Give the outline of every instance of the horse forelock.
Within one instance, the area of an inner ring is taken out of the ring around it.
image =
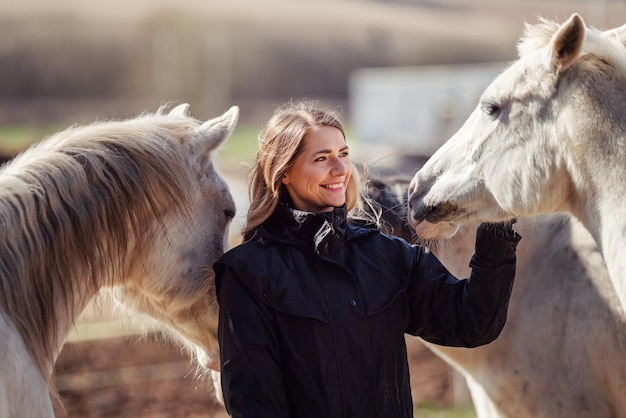
[[[61,132],[30,148],[0,170],[0,222],[4,235],[0,245],[0,310],[10,317],[30,350],[44,377],[49,378],[47,368],[51,365],[60,330],[56,329],[58,314],[64,311],[67,320],[73,321],[77,313],[72,311],[77,302],[76,298],[89,298],[108,280],[120,273],[130,243],[139,250],[148,239],[155,222],[162,222],[165,211],[177,206],[185,212],[185,192],[190,183],[188,163],[185,158],[183,138],[194,132],[199,124],[193,119],[156,113],[125,121],[102,122]]]
[[[547,18],[540,17],[538,23],[532,24],[525,22],[524,27],[524,31],[520,39],[517,44],[517,48],[519,57],[522,58],[529,54],[546,46],[550,41],[555,32],[559,29],[560,25],[558,22],[546,19]]]
[[[626,78],[626,50],[622,41],[617,33],[609,33],[600,31],[592,27],[587,27],[585,31],[585,38],[583,44],[581,55],[588,58],[596,58],[585,60],[588,70],[593,70],[594,65],[603,64],[608,64],[615,69],[621,78]],[[553,36],[561,26],[561,23],[544,18],[539,18],[538,24],[525,24],[524,32],[517,44],[517,48],[519,57],[523,58],[549,44]]]

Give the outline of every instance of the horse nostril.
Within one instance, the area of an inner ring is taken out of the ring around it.
[[[443,214],[440,213],[441,209],[439,205],[432,206],[428,206],[421,204],[413,206],[412,215],[413,219],[417,221],[426,221],[435,223]]]
[[[428,208],[422,204],[420,203],[413,203],[415,204],[411,204],[410,209],[411,217],[416,221],[423,221],[425,218],[428,212]]]
[[[447,221],[458,213],[458,207],[455,205],[448,202],[443,202],[436,205],[421,205],[413,210],[413,217],[417,220],[421,221],[425,220],[431,223],[435,223]]]
[[[428,219],[432,213],[432,208],[428,207],[424,207],[421,213],[420,212],[420,217],[419,219],[423,221],[424,220]]]

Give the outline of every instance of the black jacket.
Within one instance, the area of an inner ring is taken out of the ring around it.
[[[222,387],[226,408],[233,417],[312,417],[319,418],[348,417],[413,417],[413,409],[404,334],[408,333],[437,344],[453,346],[473,347],[491,342],[498,336],[504,324],[515,271],[515,250],[519,236],[511,240],[502,239],[479,227],[475,254],[471,261],[472,273],[470,279],[459,281],[450,274],[431,253],[396,237],[385,235],[374,229],[347,225],[345,209],[339,207],[332,213],[314,215],[294,212],[281,205],[259,229],[255,237],[226,253],[215,266],[217,293],[220,306],[219,338],[221,353]]]

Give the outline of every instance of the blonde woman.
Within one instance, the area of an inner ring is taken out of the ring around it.
[[[414,416],[404,334],[416,335],[436,344],[471,347],[489,343],[498,336],[504,324],[515,271],[515,250],[520,237],[508,225],[492,224],[479,226],[470,279],[461,281],[451,275],[432,254],[401,239],[383,234],[362,210],[359,181],[351,163],[345,133],[337,115],[306,101],[278,108],[260,137],[258,154],[251,172],[251,204],[243,230],[244,242],[224,255],[214,267],[220,311],[219,333],[223,396],[227,411],[234,417],[325,417],[394,418]]]

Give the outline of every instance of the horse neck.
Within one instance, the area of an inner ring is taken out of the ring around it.
[[[626,257],[623,255],[626,248],[626,220],[621,212],[626,208],[621,202],[621,206],[612,204],[601,207],[597,213],[593,211],[593,215],[582,222],[592,235],[599,247],[608,270],[610,278],[614,286],[621,303],[622,307],[626,308]]]
[[[12,304],[10,309],[6,311],[8,318],[15,324],[20,324],[27,328],[17,328],[19,334],[35,360],[43,375],[47,378],[52,375],[53,367],[73,326],[81,313],[89,302],[98,292],[98,288],[84,280],[90,273],[87,268],[81,268],[80,263],[76,263],[73,267],[73,271],[53,271],[54,263],[43,260],[44,268],[48,270],[45,283],[36,284],[36,280],[25,272],[20,279],[24,284],[22,290]],[[28,294],[37,294],[39,299],[26,300]],[[41,291],[46,288],[50,291]]]
[[[84,286],[79,275],[72,274],[73,277],[68,276],[64,277],[68,279],[72,278],[81,283],[74,290],[72,297],[68,297],[65,301],[55,300],[44,301],[54,308],[53,317],[47,324],[42,324],[42,326],[55,327],[55,332],[47,333],[42,333],[40,338],[44,339],[44,335],[48,335],[51,340],[47,342],[42,340],[39,347],[48,347],[51,351],[46,356],[48,376],[52,374],[54,364],[59,355],[62,350],[66,340],[79,317],[89,303],[97,295],[98,291],[93,289],[89,286]],[[76,297],[79,293],[82,297]]]
[[[620,156],[617,151],[611,155],[607,152],[604,160],[594,159],[589,155],[584,167],[585,172],[579,172],[577,177],[585,179],[575,186],[580,191],[568,211],[578,218],[591,234],[597,243],[604,260],[622,306],[626,308],[626,258],[623,254],[626,247],[626,206],[623,200],[626,190],[623,180],[626,176],[626,162],[618,162],[615,158],[626,157],[626,153]],[[619,146],[617,150],[625,147]]]

